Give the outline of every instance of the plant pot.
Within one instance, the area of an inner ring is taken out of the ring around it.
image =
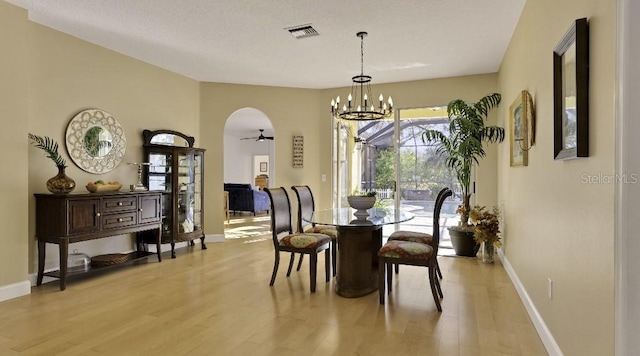
[[[449,230],[449,235],[455,252],[457,256],[475,257],[481,245],[475,242],[473,230],[466,230],[459,227],[450,227]]]
[[[65,168],[60,166],[58,169],[58,174],[47,181],[46,184],[47,189],[52,193],[57,194],[66,194],[74,190],[75,186],[75,181],[69,177],[65,173]]]

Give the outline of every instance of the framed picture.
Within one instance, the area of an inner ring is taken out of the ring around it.
[[[262,174],[262,172],[267,172],[268,170],[268,166],[267,162],[260,162],[259,166],[259,170]]]
[[[509,121],[510,143],[510,166],[528,166],[528,149],[531,147],[524,147],[529,144],[528,120],[528,106],[527,93],[526,91],[522,91],[513,102],[509,110],[510,116]]]
[[[293,159],[292,166],[295,168],[303,168],[304,156],[304,137],[301,135],[294,135],[293,138],[292,148],[293,146],[292,159]]]
[[[588,23],[586,18],[582,18],[575,21],[556,47],[553,54],[554,88],[554,160],[582,157],[588,157],[589,153],[589,95],[588,91],[589,85],[589,38]]]

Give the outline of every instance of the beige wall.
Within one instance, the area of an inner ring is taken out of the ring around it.
[[[317,194],[321,191],[330,192],[331,154],[330,117],[320,115],[319,90],[212,83],[201,83],[201,135],[203,139],[203,147],[207,149],[205,160],[207,169],[205,180],[207,188],[206,225],[210,233],[223,233],[222,207],[223,175],[223,150],[224,126],[228,118],[237,110],[248,107],[258,109],[267,116],[273,125],[275,150],[273,165],[275,175],[270,178],[270,186],[282,186],[288,189],[293,185],[308,184],[315,193],[318,206],[330,205],[331,195]],[[292,139],[292,135],[304,135],[304,168],[292,168]],[[295,214],[296,197],[290,196]],[[321,182],[321,174],[327,174],[327,182]]]
[[[27,75],[28,71],[27,58],[27,24],[26,11],[0,0],[0,79],[0,118],[2,125],[0,132],[0,145],[2,152],[0,159],[3,173],[0,177],[0,184],[3,188],[3,198],[0,204],[0,224],[2,228],[0,232],[0,287],[22,282],[27,279],[27,257],[28,237],[27,222],[28,202],[25,198],[28,193],[27,121]]]
[[[537,145],[529,151],[529,167],[510,168],[508,144],[499,149],[499,201],[504,203],[506,224],[504,252],[562,351],[567,355],[612,355],[614,347],[614,183],[584,184],[585,175],[611,177],[614,173],[615,78],[616,0],[537,0],[527,2],[499,72],[499,85],[506,105],[502,106],[500,120],[508,123],[508,107],[522,89],[527,89],[533,95],[537,112]],[[565,161],[553,161],[553,114],[552,51],[574,20],[588,16],[590,28],[590,157]],[[552,278],[554,285],[553,299],[547,297],[547,278]]]
[[[66,173],[77,182],[76,192],[86,192],[85,184],[98,179],[122,181],[126,187],[137,181],[136,168],[126,163],[142,161],[142,129],[172,129],[196,136],[196,145],[201,144],[199,133],[199,89],[198,82],[89,43],[43,26],[28,22],[29,68],[29,110],[28,131],[35,134],[48,136],[58,141],[61,153],[67,160],[68,167]],[[79,169],[70,159],[66,151],[64,136],[68,122],[77,112],[89,108],[99,108],[112,114],[123,127],[127,141],[126,153],[122,162],[114,171],[100,175],[89,174]],[[47,193],[45,181],[57,173],[54,163],[40,150],[31,147],[28,151],[28,193],[21,194],[29,203],[29,270],[34,273],[37,263],[34,224],[35,200],[32,193]],[[132,248],[131,237],[123,236],[73,244],[70,248],[92,255],[125,251]],[[57,266],[57,247],[50,244],[47,255],[46,269]],[[26,148],[26,134],[24,130],[16,137]]]

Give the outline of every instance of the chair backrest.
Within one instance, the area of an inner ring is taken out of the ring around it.
[[[313,195],[309,186],[305,185],[303,186],[292,186],[291,189],[295,192],[298,201],[297,228],[297,232],[301,233],[305,231],[308,226],[312,226],[314,225],[303,220],[303,217],[310,218],[314,211],[315,205]]]
[[[449,188],[443,188],[438,194],[436,200],[434,208],[433,217],[432,246],[435,251],[434,256],[437,255],[439,243],[440,235],[440,215],[443,204],[445,200],[453,194]]]
[[[265,191],[269,194],[271,209],[271,225],[273,240],[276,247],[278,246],[278,236],[293,233],[291,221],[290,201],[287,193],[284,187],[280,187],[278,188],[265,188]]]

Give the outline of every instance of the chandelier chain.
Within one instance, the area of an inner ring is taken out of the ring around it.
[[[364,75],[363,65],[364,49],[364,35],[362,34],[360,35],[361,41],[361,75]]]

